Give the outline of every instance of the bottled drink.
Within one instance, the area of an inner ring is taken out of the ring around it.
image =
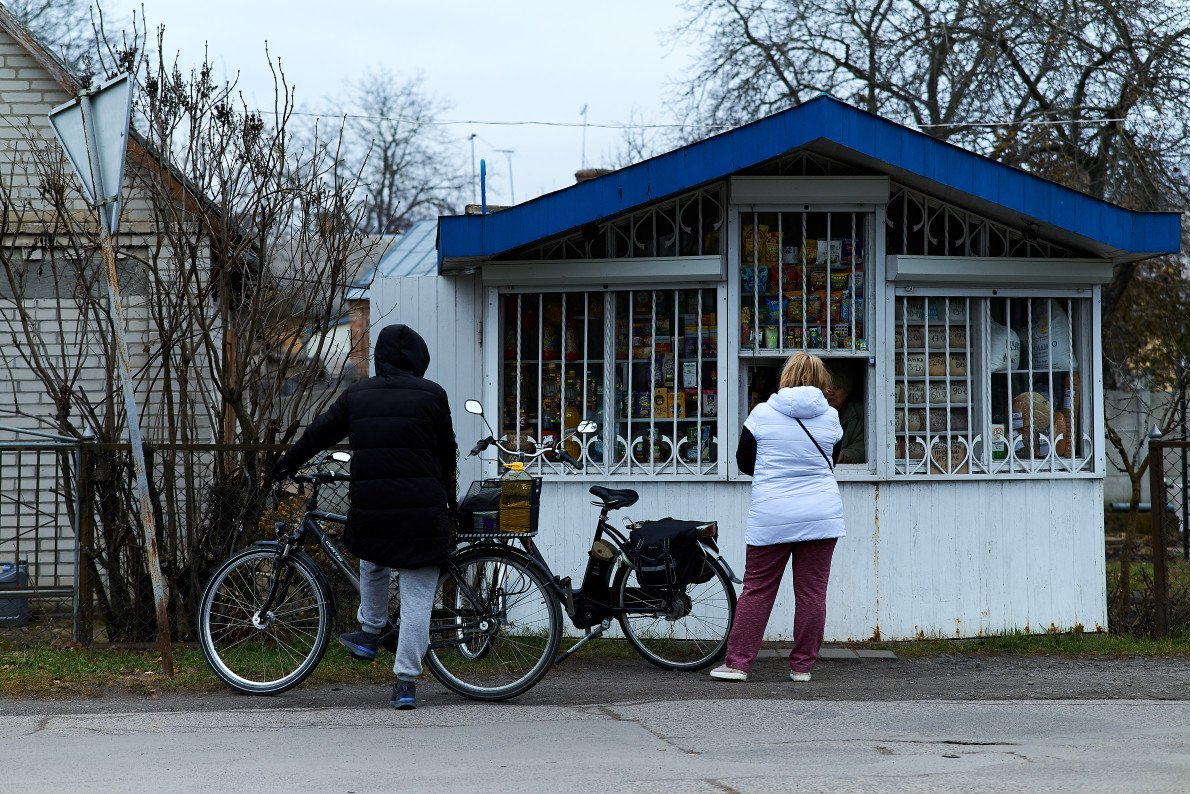
[[[504,464],[508,471],[501,479],[501,492],[499,502],[499,521],[501,531],[511,533],[527,533],[531,531],[531,517],[533,482],[531,476],[524,471],[524,464],[519,462]]]

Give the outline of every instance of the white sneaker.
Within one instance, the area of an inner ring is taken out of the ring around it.
[[[735,669],[726,665],[722,665],[709,672],[711,677],[719,680],[736,681],[742,682],[747,680],[749,675],[747,672]]]
[[[791,671],[789,676],[792,681],[797,682],[809,682],[811,679],[811,673],[807,672],[801,672]]]

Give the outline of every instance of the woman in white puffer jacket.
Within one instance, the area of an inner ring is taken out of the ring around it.
[[[745,423],[736,457],[741,471],[753,475],[751,504],[746,525],[747,556],[744,584],[729,637],[725,664],[710,672],[715,679],[746,681],[757,654],[786,565],[792,558],[794,601],[794,646],[789,658],[792,681],[808,681],[821,646],[825,623],[825,603],[831,560],[837,539],[845,535],[841,496],[833,471],[834,449],[843,434],[837,411],[829,406],[824,393],[831,388],[831,378],[821,359],[802,352],[793,354],[782,369],[779,392],[752,410]]]

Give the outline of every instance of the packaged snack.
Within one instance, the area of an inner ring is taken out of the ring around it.
[[[781,247],[779,233],[775,231],[771,231],[765,238],[761,259],[762,264],[775,266],[779,264]]]
[[[801,325],[792,326],[788,324],[785,328],[784,348],[789,349],[798,349],[802,347],[802,341],[803,337]]]
[[[805,316],[805,300],[803,292],[792,292],[787,294],[786,312],[785,317],[787,322],[800,324]]]
[[[805,338],[807,349],[818,349],[823,347],[823,329],[818,326],[811,326],[806,329]]]
[[[714,390],[702,390],[702,416],[712,418],[717,416],[717,392]]]
[[[817,292],[813,292],[805,297],[805,317],[808,322],[817,324],[825,321],[826,301],[825,293]]]
[[[769,231],[768,225],[763,224],[756,226],[750,224],[743,227],[743,257],[745,262],[749,263],[753,262],[758,250],[762,250],[768,237]]]
[[[650,410],[652,406],[652,393],[645,391],[638,391],[633,393],[633,418],[648,418],[650,414]]]
[[[783,264],[781,268],[781,288],[787,292],[793,290],[800,290],[802,287],[801,268],[796,264]]]
[[[828,274],[826,269],[820,269],[816,268],[809,270],[809,285],[811,290],[822,291],[826,289],[828,282]]]
[[[863,261],[863,242],[862,238],[845,238],[841,241],[840,254],[841,263],[848,264],[854,263],[858,264]]]
[[[698,363],[695,361],[686,361],[682,363],[682,387],[698,387]]]
[[[799,262],[799,249],[797,245],[791,245],[787,244],[782,246],[781,253],[781,264],[795,264]]]
[[[762,265],[754,267],[749,265],[746,265],[741,268],[742,288],[745,295],[762,294],[768,290],[768,285],[769,267]]]
[[[830,290],[837,292],[842,292],[848,289],[850,282],[850,273],[847,271],[832,271],[829,276]]]

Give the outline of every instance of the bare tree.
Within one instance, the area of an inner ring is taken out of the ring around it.
[[[295,97],[275,62],[276,96],[267,116],[245,107],[233,82],[218,81],[209,62],[190,70],[164,57],[163,31],[159,31],[153,55],[140,46],[107,49],[109,68],[135,75],[134,129],[118,252],[145,437],[160,450],[150,486],[157,508],[162,560],[180,633],[185,634],[210,568],[253,534],[264,503],[268,455],[256,445],[290,443],[305,421],[334,397],[340,384],[326,379],[322,360],[326,329],[341,315],[349,266],[366,246],[359,175],[342,167],[339,131],[305,149],[290,142]],[[16,354],[5,361],[12,379],[38,382],[54,407],[54,416],[34,416],[65,436],[96,435],[99,463],[93,470],[98,535],[90,558],[96,568],[101,610],[113,638],[140,639],[153,624],[143,557],[129,459],[118,447],[126,428],[99,260],[96,211],[85,203],[57,145],[31,124],[0,179],[0,264],[6,328]],[[186,451],[205,441],[240,445],[198,457]],[[14,392],[10,413],[28,413],[29,395]]]
[[[372,71],[346,87],[347,104],[342,109],[347,118],[341,158],[347,170],[359,173],[361,185],[367,199],[367,210],[363,217],[363,229],[374,234],[390,234],[403,231],[416,220],[459,211],[467,179],[460,154],[461,146],[436,122],[449,105],[430,91],[421,75],[403,79],[387,71]]]
[[[1179,209],[1190,203],[1190,189],[1185,178],[1190,127],[1190,6],[1158,0],[1007,0],[995,3],[940,0],[690,0],[687,19],[672,34],[702,44],[698,66],[682,88],[686,120],[736,125],[797,104],[825,91],[870,111],[921,128],[924,132],[1136,210]],[[1136,271],[1124,265],[1104,296],[1109,316]]]
[[[66,64],[77,69],[83,69],[87,61],[97,55],[95,29],[120,29],[120,23],[101,14],[98,4],[85,0],[7,0],[4,4],[12,16],[26,29],[52,50]]]

